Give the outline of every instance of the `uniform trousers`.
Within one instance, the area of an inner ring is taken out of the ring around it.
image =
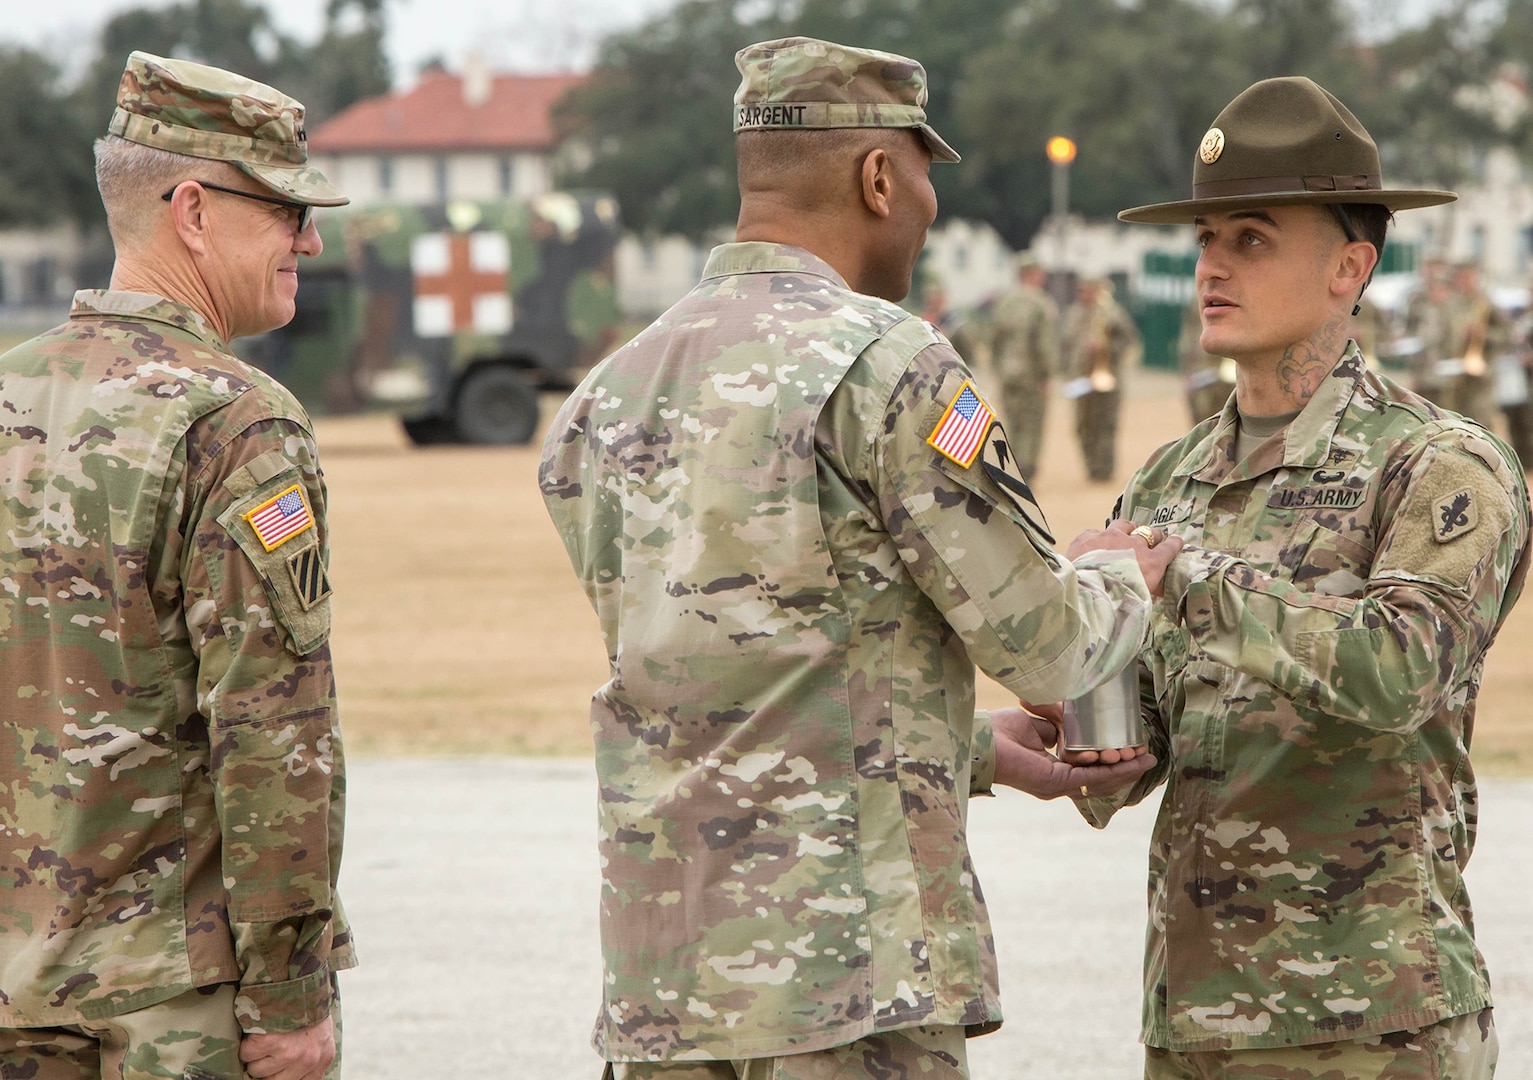
[[[196,989],[153,1006],[80,1024],[48,1028],[0,1028],[0,1080],[165,1080],[247,1080],[239,1055],[242,1031],[235,1017],[234,1004],[237,988],[233,983]],[[337,1056],[325,1073],[326,1080],[338,1080],[340,1075],[341,1019],[339,996],[332,992],[332,1014]]]
[[[1115,467],[1116,443],[1121,398],[1119,389],[1108,391],[1092,391],[1076,399],[1076,430],[1089,477],[1093,482],[1104,482],[1112,479]]]
[[[1146,1047],[1145,1080],[1492,1080],[1499,1051],[1491,1008],[1480,1012],[1463,1015],[1414,1031],[1402,1031],[1352,1040],[1283,1048],[1185,1053]]]
[[[842,1046],[814,1052],[748,1060],[638,1063],[608,1063],[602,1080],[968,1080],[965,1032],[960,1025],[907,1028],[873,1035]]]

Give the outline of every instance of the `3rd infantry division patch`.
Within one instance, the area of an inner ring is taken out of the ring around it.
[[[318,603],[331,595],[331,587],[326,574],[318,545],[311,545],[296,553],[286,561],[298,596],[304,610],[308,611]]]

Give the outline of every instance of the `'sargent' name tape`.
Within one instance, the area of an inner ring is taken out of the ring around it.
[[[805,105],[782,104],[754,105],[737,106],[736,127],[771,126],[798,126],[804,123]]]

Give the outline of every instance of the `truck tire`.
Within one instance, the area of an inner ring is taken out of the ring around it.
[[[461,441],[472,444],[518,445],[530,442],[537,428],[539,416],[538,392],[516,369],[500,364],[476,368],[464,378],[455,399],[453,416]]]
[[[416,446],[428,446],[454,443],[458,441],[456,427],[450,418],[439,416],[423,416],[417,417],[401,418],[401,425],[409,441]]]

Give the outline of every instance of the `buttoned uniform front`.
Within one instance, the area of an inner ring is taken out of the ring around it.
[[[1520,592],[1528,568],[1529,496],[1514,457],[1495,436],[1370,372],[1352,344],[1297,418],[1241,462],[1235,461],[1235,403],[1156,453],[1130,481],[1120,503],[1123,516],[1163,527],[1189,544],[1167,575],[1140,683],[1157,767],[1121,797],[1079,801],[1089,821],[1104,826],[1115,810],[1167,784],[1151,843],[1144,1035],[1147,1045],[1181,1051],[1252,1049],[1319,1043],[1413,1029],[1480,1010],[1492,1001],[1462,875],[1473,849],[1478,799],[1468,753],[1486,649]]]
[[[736,242],[715,249],[695,290],[591,373],[557,414],[546,439],[540,481],[548,508],[601,623],[612,673],[591,704],[599,786],[604,994],[593,1043],[608,1061],[759,1058],[842,1046],[871,1033],[933,1024],[991,1028],[1000,1021],[993,939],[964,838],[967,795],[989,788],[995,759],[988,719],[974,710],[974,665],[1034,700],[1072,696],[1115,672],[1142,640],[1148,596],[1133,556],[1120,550],[1082,557],[1080,570],[1051,550],[995,426],[967,468],[927,443],[970,376],[938,331],[889,302],[853,292],[831,266],[798,247]]]
[[[237,359],[194,310],[145,293],[79,292],[68,322],[0,357],[0,465],[5,472],[0,583],[8,595],[0,621],[0,693],[6,702],[0,742],[0,1027],[65,1027],[145,1008],[202,986],[235,985],[234,1009],[245,1032],[287,1032],[317,1024],[331,1011],[333,971],[353,964],[350,930],[335,890],[342,843],[344,772],[328,643],[330,616],[325,491],[307,418],[287,390]],[[249,519],[283,498],[281,515]]]

